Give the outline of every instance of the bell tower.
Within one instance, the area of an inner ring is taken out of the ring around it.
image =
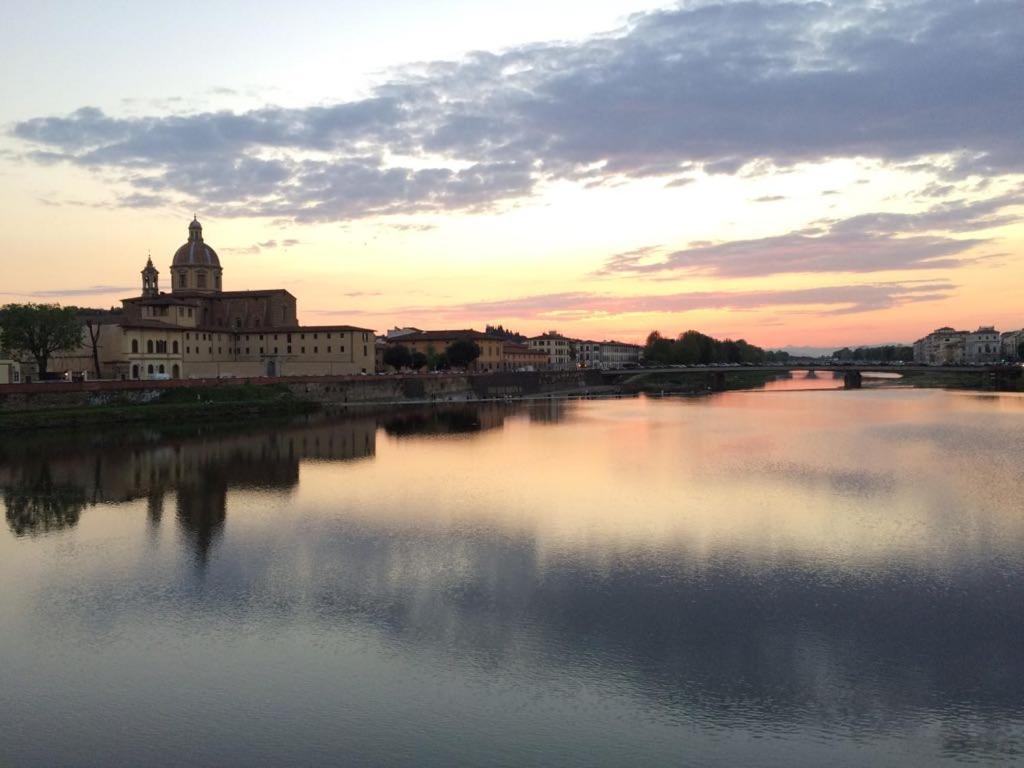
[[[150,256],[149,256],[145,268],[141,271],[142,279],[142,296],[148,298],[154,298],[159,296],[159,272],[155,267]]]

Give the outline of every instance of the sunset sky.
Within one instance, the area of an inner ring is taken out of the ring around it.
[[[653,328],[672,335],[690,328],[771,347],[911,341],[938,326],[1020,328],[1024,323],[1024,13],[1020,0],[762,2],[603,0],[381,0],[258,4],[238,2],[18,2],[9,7],[0,97],[0,209],[6,237],[0,260],[0,302],[39,301],[106,307],[139,292],[139,273],[150,252],[169,291],[168,266],[195,211],[223,264],[225,289],[284,287],[297,296],[303,323],[480,328],[490,321],[530,334],[555,329],[574,336],[641,341]]]

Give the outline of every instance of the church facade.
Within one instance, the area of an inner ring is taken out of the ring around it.
[[[297,320],[297,299],[285,289],[227,291],[223,289],[223,269],[216,251],[204,241],[201,225],[195,217],[188,227],[188,241],[175,252],[170,269],[171,291],[160,291],[160,274],[150,259],[142,271],[141,295],[122,300],[122,312],[86,322],[82,348],[53,360],[52,371],[86,372],[89,378],[126,379],[156,379],[289,376],[294,375],[340,375],[374,372],[374,330],[348,325],[301,326]]]

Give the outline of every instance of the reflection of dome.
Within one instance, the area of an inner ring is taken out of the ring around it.
[[[181,266],[201,266],[220,267],[219,259],[215,251],[203,241],[201,225],[195,217],[189,225],[189,240],[175,252],[172,263],[172,267]]]

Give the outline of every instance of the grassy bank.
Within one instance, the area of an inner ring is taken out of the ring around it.
[[[778,373],[737,369],[724,372],[724,388],[715,388],[714,373],[701,371],[687,371],[656,373],[640,373],[622,382],[620,391],[625,394],[645,393],[652,394],[671,394],[694,395],[705,394],[712,391],[721,391],[751,389],[761,387],[779,377]]]
[[[158,424],[165,425],[193,422],[227,422],[259,416],[287,416],[319,411],[319,403],[299,399],[284,385],[255,386],[247,385],[175,389],[163,391],[158,399],[143,403],[133,402],[124,397],[114,398],[107,402],[95,405],[6,412],[0,413],[0,430],[63,428],[75,429],[106,424]]]

